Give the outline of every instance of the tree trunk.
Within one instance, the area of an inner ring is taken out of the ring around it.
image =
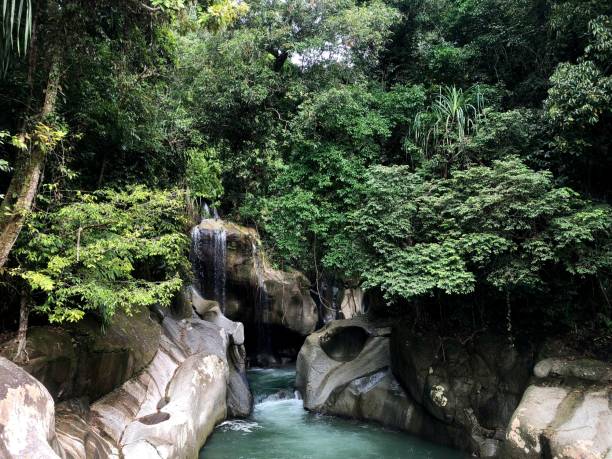
[[[14,362],[19,363],[24,363],[28,361],[28,357],[26,349],[28,320],[29,312],[29,295],[26,289],[24,288],[21,293],[20,304],[19,329],[18,330],[17,341],[18,345],[16,354],[14,358]]]
[[[0,269],[6,264],[10,252],[23,226],[27,214],[31,211],[37,191],[45,160],[45,147],[34,142],[30,142],[30,146],[28,150],[19,153],[15,170],[4,199],[0,207]],[[42,108],[38,118],[42,120],[54,112],[59,88],[60,78],[59,53],[55,53],[52,59]]]
[[[510,293],[508,289],[506,291],[506,307],[507,305],[506,318],[508,335],[508,339],[509,345],[512,349],[514,346],[514,339],[512,327],[512,306],[511,302]]]

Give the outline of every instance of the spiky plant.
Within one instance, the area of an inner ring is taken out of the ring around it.
[[[477,86],[465,92],[460,88],[453,86],[441,88],[439,94],[428,110],[418,113],[413,122],[411,130],[415,143],[421,147],[426,157],[430,158],[441,149],[462,151],[467,138],[477,130],[478,121],[484,112],[484,97]]]
[[[0,64],[2,73],[6,72],[12,56],[15,52],[18,55],[26,55],[32,32],[32,23],[33,9],[32,0],[2,0],[2,32],[0,35]]]

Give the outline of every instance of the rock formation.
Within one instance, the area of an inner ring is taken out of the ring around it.
[[[374,324],[362,318],[347,320],[338,320],[330,322],[323,328],[308,337],[298,356],[296,385],[304,400],[304,407],[309,410],[352,418],[379,422],[385,425],[430,438],[442,443],[451,444],[451,438],[444,429],[439,428],[439,422],[430,416],[402,388],[391,371],[390,346],[391,328],[383,324]]]
[[[144,314],[132,323],[143,322],[158,330],[155,351],[151,360],[137,373],[132,370],[132,377],[90,405],[87,397],[73,398],[58,404],[55,411],[52,396],[42,384],[20,368],[4,359],[0,363],[0,387],[7,388],[0,401],[0,421],[7,435],[0,434],[0,449],[3,458],[78,458],[103,457],[107,458],[136,457],[157,458],[196,457],[200,448],[217,423],[230,415],[247,415],[251,408],[252,400],[244,371],[244,336],[243,327],[210,310],[204,314],[210,321],[195,317],[180,319],[161,313],[161,325]],[[43,375],[60,374],[49,369],[57,368],[60,354],[56,351],[36,348],[36,335],[27,345],[35,359],[30,365]],[[15,442],[22,437],[11,431],[25,426],[28,440],[19,447]],[[138,354],[139,344],[134,343],[127,355]],[[95,368],[93,363],[82,362],[82,357],[77,364]],[[99,365],[110,365],[103,358],[95,361]],[[48,335],[62,332],[50,329],[43,332]],[[103,371],[114,372],[113,366],[106,366]],[[193,291],[196,306],[201,298]],[[69,391],[55,393],[58,399]],[[141,336],[134,332],[133,340],[137,341]],[[18,448],[26,448],[28,457]],[[98,367],[93,374],[101,374]],[[75,394],[74,385],[68,386]],[[115,363],[123,360],[110,360]]]
[[[297,358],[296,386],[302,395],[306,409],[319,411],[323,409],[331,394],[339,388],[345,386],[354,380],[374,373],[388,367],[390,362],[389,349],[388,329],[378,329],[361,320],[349,320],[333,321],[320,330],[308,336]]]
[[[508,426],[503,456],[510,458],[543,458],[552,457],[560,459],[612,459],[612,365],[588,359],[548,358],[539,362],[534,369],[534,376]]]
[[[499,450],[505,429],[527,385],[533,363],[533,350],[528,347],[519,350],[503,338],[487,334],[478,335],[463,343],[455,339],[442,339],[433,333],[414,333],[409,326],[395,326],[392,338],[392,369],[400,382],[414,400],[422,406],[429,415],[440,421],[453,439],[452,443],[462,449],[488,456]]]
[[[316,305],[310,294],[310,281],[299,271],[283,271],[272,268],[267,261],[261,247],[261,242],[255,230],[219,220],[205,218],[192,232],[193,243],[191,256],[196,277],[196,285],[206,299],[217,301],[220,309],[228,318],[245,324],[247,347],[249,351],[264,354],[274,352],[295,356],[303,341],[303,337],[314,331],[318,320]],[[222,263],[225,267],[223,292],[219,292],[220,286],[215,287],[217,282],[209,278],[217,276],[220,252],[223,256]],[[224,252],[214,249],[218,245],[217,239],[222,239],[227,246]]]
[[[33,377],[16,365],[0,356],[0,457],[5,458],[33,459],[57,457],[62,450],[58,444],[55,432],[54,404],[51,396],[45,387]]]
[[[239,322],[234,322],[225,317],[216,301],[204,300],[194,287],[190,286],[186,290],[186,297],[192,306],[194,311],[204,320],[213,323],[226,331],[230,339],[227,354],[229,369],[228,394],[227,403],[229,417],[245,417],[250,414],[253,406],[253,401],[246,375],[246,369],[245,364],[246,356],[244,328],[243,324]]]
[[[102,331],[100,323],[88,317],[75,324],[70,324],[63,327],[31,327],[28,331],[26,346],[28,361],[23,368],[46,386],[56,401],[85,396],[94,400],[111,391],[138,373],[151,362],[159,346],[161,331],[159,324],[150,317],[148,310],[141,310],[128,317],[122,312],[117,313],[110,324]],[[17,345],[16,339],[0,344],[0,355],[10,359],[14,356]]]
[[[528,380],[532,357],[530,352],[519,353],[493,337],[483,336],[468,344],[447,340],[443,342],[435,335],[417,335],[406,328],[398,326],[391,328],[373,324],[362,318],[332,321],[325,327],[309,336],[299,354],[297,364],[297,386],[302,394],[306,409],[354,418],[372,420],[472,452],[484,457],[492,456],[498,453],[506,425],[518,403]]]
[[[442,339],[432,333],[416,333],[406,326],[396,325],[392,329],[359,318],[333,321],[307,338],[298,356],[296,384],[304,399],[304,407],[310,410],[357,419],[371,420],[456,447],[482,457],[577,459],[612,459],[612,368],[610,364],[589,359],[554,357],[542,358],[534,368],[535,352],[530,346],[520,348],[504,339],[484,333],[462,342],[454,339]],[[553,344],[542,348],[560,348]]]

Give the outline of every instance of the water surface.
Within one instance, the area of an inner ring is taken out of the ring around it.
[[[200,453],[199,459],[383,459],[427,458],[436,459],[456,459],[463,456],[456,451],[436,445],[404,433],[384,428],[375,424],[347,420],[328,416],[309,413],[303,409],[302,402],[294,394],[295,369],[252,369],[248,375],[256,402],[253,414],[249,419],[227,421],[219,425]]]

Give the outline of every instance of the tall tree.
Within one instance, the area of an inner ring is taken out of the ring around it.
[[[32,21],[31,2],[19,1],[18,13],[14,15],[18,0],[5,0],[3,12],[4,33],[2,37],[4,50],[9,50],[15,45],[18,51],[25,50],[30,40],[32,47],[41,47],[31,53],[28,63],[28,83],[30,95],[40,90],[42,103],[38,108],[23,114],[22,132],[17,135],[16,142],[19,147],[14,174],[0,208],[0,268],[6,264],[10,252],[23,226],[25,218],[32,207],[39,183],[47,151],[53,144],[57,136],[50,135],[52,130],[45,122],[55,111],[60,84],[61,66],[61,49],[59,40],[53,38],[53,33],[51,29],[41,32],[38,28],[44,15],[47,21],[56,22],[60,15],[59,5],[51,1],[47,2],[46,7],[40,6],[37,12],[37,18]],[[41,64],[45,67],[42,87],[36,88],[34,73]],[[9,66],[10,52],[6,51],[3,55],[4,65]],[[40,62],[37,56],[49,56],[47,63]],[[23,14],[25,19],[23,36],[20,36]],[[42,33],[46,35],[42,40],[37,36]],[[21,12],[26,2],[26,12]]]

